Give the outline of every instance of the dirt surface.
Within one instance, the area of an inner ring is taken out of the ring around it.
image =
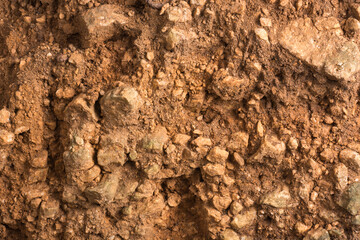
[[[107,0],[0,0],[0,239],[104,239],[109,240],[132,239],[216,239],[231,240],[286,239],[324,240],[335,239],[360,239],[360,120],[359,116],[360,26],[360,4],[355,1],[278,0],[191,0],[187,1]]]

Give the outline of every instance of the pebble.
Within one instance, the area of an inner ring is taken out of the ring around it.
[[[353,225],[360,225],[360,215],[357,215],[353,217],[352,222]]]
[[[248,162],[255,162],[264,163],[264,159],[270,158],[274,160],[275,160],[275,164],[280,164],[284,156],[284,155],[286,148],[285,144],[283,141],[279,140],[277,136],[273,135],[266,135],[263,140],[260,147],[259,148],[255,154],[248,159]]]
[[[154,131],[154,132],[145,137],[142,141],[142,147],[145,149],[149,150],[160,151],[163,149],[164,145],[168,140],[169,139],[166,128],[162,126],[157,126]]]
[[[46,150],[41,150],[41,151],[35,154],[30,160],[30,165],[35,168],[43,168],[47,167],[48,153]]]
[[[34,168],[30,168],[28,174],[28,181],[29,183],[44,182],[46,180],[48,172],[48,168],[37,168],[39,169]]]
[[[190,7],[185,1],[181,1],[179,5],[180,6],[170,6],[166,11],[168,20],[172,22],[176,22],[183,23],[188,22],[192,20],[191,8]]]
[[[213,164],[209,163],[202,167],[203,172],[208,175],[212,177],[216,176],[220,176],[225,174],[225,166],[221,164]]]
[[[310,230],[311,226],[311,225],[309,226],[301,222],[297,222],[295,225],[295,229],[297,233],[302,234],[303,234],[309,230]]]
[[[327,230],[324,229],[320,227],[321,228],[311,230],[305,237],[303,240],[330,240],[330,236]]]
[[[101,98],[100,103],[102,112],[105,117],[113,118],[111,117],[122,117],[126,114],[136,112],[143,105],[143,101],[136,89],[126,86],[113,89],[109,91]]]
[[[299,147],[299,143],[297,139],[295,137],[291,137],[289,140],[287,145],[290,150],[295,150]]]
[[[1,124],[5,124],[10,122],[10,112],[5,108],[4,108],[0,110],[0,122]]]
[[[206,158],[209,161],[213,163],[216,163],[225,164],[225,163],[229,156],[229,152],[217,146],[215,147],[209,151],[209,153]]]
[[[351,9],[354,16],[357,20],[360,20],[360,4],[355,3],[351,5]]]
[[[101,168],[99,166],[95,165],[93,167],[80,173],[80,180],[83,182],[88,183],[86,182],[91,182],[101,174]]]
[[[272,26],[272,22],[270,18],[262,17],[258,20],[260,21],[260,25],[263,27],[270,27]]]
[[[284,185],[284,186],[278,188],[274,191],[264,195],[261,200],[261,204],[269,205],[276,208],[286,208],[293,207],[297,205],[295,201],[293,200],[288,187]]]
[[[144,198],[148,198],[152,196],[153,196],[156,187],[155,183],[150,180],[145,180],[144,183],[139,186],[136,191],[134,195],[134,199],[136,200],[140,200]]]
[[[209,147],[213,144],[212,143],[211,139],[205,137],[201,137],[201,136],[197,138],[193,141],[192,140],[192,144],[198,147]]]
[[[331,163],[334,162],[335,158],[337,157],[337,153],[333,150],[329,148],[324,149],[320,154],[320,157],[323,161]]]
[[[227,144],[227,146],[226,146],[229,151],[235,151],[243,155],[247,150],[248,145],[249,141],[249,134],[245,132],[241,131],[239,132],[238,132],[231,134],[230,139],[230,140]]]
[[[346,209],[349,213],[355,216],[356,215],[360,214],[360,182],[355,182],[348,186],[348,187],[342,194],[341,198],[339,202],[339,205]]]
[[[222,211],[228,208],[232,202],[232,200],[230,196],[227,196],[215,195],[212,200],[212,202],[214,206],[217,210]]]
[[[263,28],[256,28],[254,31],[256,36],[260,39],[265,41],[265,42],[269,43],[269,40],[267,31]]]
[[[87,198],[90,202],[100,204],[112,202],[115,197],[119,183],[119,179],[117,175],[118,174],[113,173],[112,174],[108,174],[103,177],[102,179],[96,186],[87,188],[85,191],[85,194]]]
[[[87,143],[83,146],[75,146],[69,150],[64,152],[63,156],[66,173],[70,173],[89,169],[94,166],[93,156],[94,154],[94,150],[91,145],[91,144]]]
[[[232,202],[230,206],[230,210],[231,214],[236,215],[241,212],[244,208],[242,204],[238,201],[233,201],[235,202]]]
[[[169,206],[172,207],[176,207],[181,203],[181,199],[182,200],[180,195],[176,193],[173,193],[168,196],[168,201],[167,201]]]
[[[186,145],[189,141],[191,138],[191,136],[184,134],[176,134],[173,138],[173,143],[180,145]]]
[[[53,219],[58,215],[60,208],[60,204],[57,200],[53,200],[49,199],[47,201],[43,201],[41,204],[40,209],[40,215],[45,218],[48,218]]]
[[[251,209],[247,210],[244,212],[235,216],[231,222],[231,225],[233,229],[238,231],[245,227],[253,224],[256,220],[257,216],[257,212],[255,208],[249,208]]]
[[[15,134],[6,130],[0,130],[0,145],[10,145],[14,143],[15,139]]]
[[[240,167],[245,165],[245,161],[236,151],[233,155],[233,159]]]
[[[360,24],[359,20],[350,17],[350,18],[347,19],[345,25],[345,31],[350,32],[358,32],[360,29]]]
[[[348,181],[348,168],[342,163],[338,163],[334,168],[334,175],[337,185],[336,183],[336,188],[340,190],[342,190],[346,188]]]
[[[348,168],[352,169],[355,171],[359,171],[360,169],[360,154],[357,152],[350,149],[345,149],[340,152],[339,157],[340,161],[345,164]]]
[[[234,231],[230,229],[227,229],[223,231],[220,235],[220,239],[223,240],[240,240],[240,239],[237,233]]]

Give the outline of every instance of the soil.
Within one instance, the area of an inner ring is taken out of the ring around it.
[[[359,79],[360,8],[356,1],[276,0],[191,0],[187,1],[97,0],[0,0],[0,201],[0,239],[175,239],[223,239],[227,240],[266,239],[360,239],[360,136]]]

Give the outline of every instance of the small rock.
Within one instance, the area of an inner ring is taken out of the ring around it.
[[[171,207],[176,207],[180,204],[181,200],[182,200],[180,195],[176,193],[173,193],[169,195],[168,200],[168,205]]]
[[[191,138],[191,136],[184,134],[176,134],[173,139],[173,143],[181,145],[186,145],[189,141]]]
[[[89,10],[84,14],[78,17],[76,24],[81,36],[81,40],[83,47],[88,47],[96,43],[100,43],[105,41],[113,37],[121,28],[134,30],[135,28],[134,23],[131,22],[131,18],[127,17],[125,13],[118,5],[105,4],[98,7],[93,8]]]
[[[336,187],[337,189],[342,190],[346,188],[348,180],[348,168],[342,163],[338,163],[334,168],[334,176],[337,184]]]
[[[345,31],[350,32],[358,32],[360,29],[360,23],[357,19],[353,18],[351,18],[351,17],[347,19],[345,25]]]
[[[284,185],[283,187],[280,187],[274,191],[267,194],[261,199],[261,204],[269,205],[276,208],[285,208],[297,206],[296,205],[292,198],[288,187]]]
[[[4,108],[0,110],[0,122],[1,124],[5,124],[10,122],[10,112],[5,108]]]
[[[135,179],[131,178],[126,178],[128,179],[123,179],[123,180],[119,182],[118,191],[117,195],[116,195],[115,199],[120,200],[128,198],[130,195],[134,193],[139,185],[139,184]]]
[[[204,137],[200,137],[196,138],[193,142],[192,140],[192,144],[193,144],[198,147],[209,147],[213,144],[212,143],[211,139]]]
[[[317,228],[319,229],[314,229],[312,230],[307,234],[303,240],[330,240],[330,236],[327,230],[326,230],[322,228]]]
[[[323,208],[321,209],[319,209],[319,216],[324,220],[329,223],[332,223],[339,220],[340,219],[338,215],[334,212],[330,210]]]
[[[339,157],[340,161],[344,163],[347,167],[352,169],[355,171],[359,171],[360,169],[360,154],[350,149],[345,149],[340,152]]]
[[[85,5],[89,3],[91,1],[89,0],[78,0],[78,3],[81,5]]]
[[[159,172],[161,168],[162,167],[157,164],[153,164],[148,167],[144,169],[144,171],[148,178],[152,179],[152,178],[156,177]]]
[[[296,150],[298,148],[299,144],[297,139],[293,137],[291,137],[288,142],[288,148],[291,150]]]
[[[83,94],[79,94],[81,95],[76,96],[66,107],[64,111],[65,115],[65,116],[64,120],[70,124],[73,129],[77,128],[82,129],[87,129],[85,130],[89,132],[92,131],[92,127],[86,123],[91,122],[96,122],[98,119],[98,117],[95,110],[95,105],[93,104],[90,105],[87,100],[85,95]]]
[[[320,157],[323,161],[331,163],[334,162],[335,159],[337,155],[335,151],[331,149],[327,148],[325,149],[320,153]]]
[[[155,183],[150,180],[145,180],[143,184],[140,185],[137,189],[135,195],[134,193],[134,198],[135,200],[139,200],[144,198],[148,198],[152,196],[153,196],[156,187]]]
[[[213,208],[209,207],[205,207],[205,210],[207,215],[210,220],[216,222],[220,222],[222,220],[222,216],[221,212]]]
[[[223,231],[220,235],[220,239],[223,240],[240,240],[240,239],[237,233],[234,231],[230,229],[227,229]]]
[[[260,21],[260,25],[264,27],[270,27],[272,26],[272,22],[270,18],[261,17],[259,21]]]
[[[309,159],[307,163],[309,167],[309,169],[311,173],[313,178],[319,178],[322,174],[322,172],[321,165],[314,160],[313,159]]]
[[[339,205],[346,209],[349,213],[353,215],[357,215],[360,214],[360,182],[355,182],[348,186],[348,188],[343,192],[340,200]]]
[[[255,208],[252,208],[248,210],[241,214],[236,215],[233,219],[231,223],[231,226],[237,231],[245,227],[253,224],[256,220],[257,216],[257,212]]]
[[[225,174],[225,166],[220,164],[213,164],[209,163],[202,167],[203,172],[208,175],[212,177],[216,176],[220,176]]]
[[[300,234],[303,234],[309,230],[310,230],[311,226],[310,224],[310,226],[306,225],[305,224],[301,222],[297,222],[295,225],[296,232]]]
[[[85,194],[87,198],[90,202],[100,204],[112,202],[116,194],[119,183],[119,179],[117,175],[114,173],[110,174],[106,174],[102,179],[96,186],[87,188],[85,191]]]
[[[175,22],[184,23],[192,20],[191,8],[190,7],[185,1],[181,1],[179,5],[180,6],[170,6],[166,11],[168,20],[172,22]]]
[[[230,140],[227,145],[227,149],[230,151],[235,151],[241,154],[242,155],[244,155],[247,149],[248,145],[249,138],[249,134],[245,132],[236,132],[230,136]]]
[[[52,200],[48,199],[50,200],[44,201],[42,202],[40,208],[40,215],[45,218],[49,218],[54,219],[58,214],[60,209],[60,205],[58,201],[56,200]]]
[[[30,168],[29,171],[28,181],[29,183],[44,182],[46,180],[48,171],[48,168],[44,168],[40,169]]]
[[[245,165],[245,161],[236,151],[233,155],[233,159],[239,166],[243,166]]]
[[[190,0],[190,4],[196,6],[204,6],[207,0]]]
[[[30,159],[30,165],[35,168],[43,168],[47,167],[48,153],[46,150],[42,150],[34,155],[35,156]]]
[[[80,180],[85,183],[93,181],[96,178],[101,174],[101,168],[99,166],[95,165],[93,167],[80,173]]]
[[[360,215],[357,215],[353,217],[352,222],[353,225],[360,225]]]
[[[94,154],[94,150],[91,145],[91,144],[87,143],[83,146],[75,146],[70,149],[63,154],[64,163],[66,172],[70,173],[73,172],[90,169],[90,168],[94,166],[93,156]]]
[[[307,202],[309,201],[309,197],[310,193],[313,188],[314,184],[312,181],[307,178],[303,178],[301,184],[299,188],[299,196],[303,201]]]
[[[351,5],[351,9],[354,16],[357,20],[360,20],[360,4],[355,3]]]
[[[230,207],[230,210],[231,214],[236,215],[241,212],[244,208],[242,204],[238,201],[234,201],[234,203],[233,201]]]
[[[209,161],[213,163],[216,163],[225,164],[225,163],[229,156],[229,153],[225,150],[219,147],[214,147],[213,150],[212,148],[206,158]]]
[[[142,146],[144,149],[151,150],[159,151],[163,150],[163,148],[164,144],[169,140],[166,128],[161,126],[157,126],[154,131],[154,132],[147,136],[142,140]]]
[[[254,31],[256,36],[260,39],[265,41],[265,42],[269,43],[269,41],[268,34],[266,30],[262,28],[256,28]]]
[[[143,102],[141,97],[135,89],[131,87],[123,86],[124,87],[119,87],[109,91],[102,98],[100,102],[102,112],[105,117],[110,118],[117,117],[122,118],[128,114],[136,112],[141,106]]]
[[[15,134],[6,130],[0,130],[0,145],[10,145],[14,143],[15,139]]]
[[[229,196],[227,196],[215,195],[212,200],[212,202],[214,206],[217,210],[221,211],[228,208],[230,205],[232,201],[231,197]]]
[[[256,153],[247,160],[251,163],[254,162],[264,163],[264,160],[269,159],[273,159],[275,164],[280,164],[282,161],[286,148],[285,143],[277,138],[277,136],[273,135],[266,135],[263,141],[262,142],[260,147]]]

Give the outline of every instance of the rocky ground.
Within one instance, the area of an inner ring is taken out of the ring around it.
[[[82,240],[159,239],[163,240],[190,239],[254,240],[259,239],[351,240],[360,239],[360,110],[359,106],[360,36],[360,4],[355,1],[277,0],[173,0],[169,1],[127,0],[0,0],[0,239],[67,239]]]

